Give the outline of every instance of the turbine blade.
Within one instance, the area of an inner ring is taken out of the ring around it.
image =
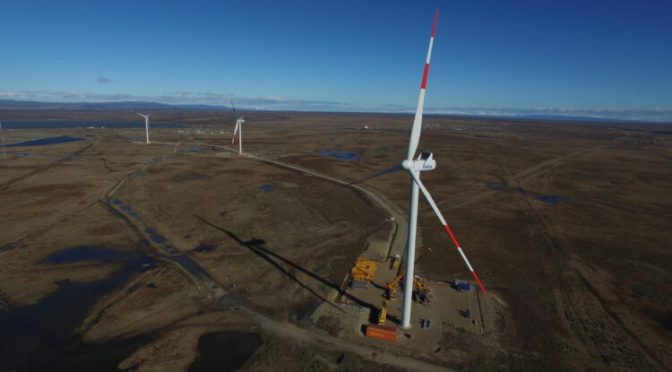
[[[373,174],[352,182],[347,185],[350,186],[356,184],[384,175],[392,173],[403,170],[402,164],[398,164],[394,166],[386,169],[377,173]]]
[[[420,92],[417,106],[411,131],[407,156],[407,160],[413,160],[419,143],[422,124],[424,106],[425,94],[432,50],[434,40],[438,21],[439,11],[437,10],[435,14],[425,65],[422,79]]]
[[[233,104],[233,100],[230,101],[231,103],[234,114],[234,115],[237,119],[237,115],[234,103]]]
[[[471,265],[462,248],[437,205],[429,192],[421,181],[418,175],[411,172],[409,172],[413,180],[418,186],[430,205],[443,226],[444,230],[449,236],[475,280],[478,284],[483,294],[487,297],[487,292],[478,275]]]
[[[238,131],[240,123],[237,121],[234,129],[232,141],[232,144],[235,143],[235,137]]]

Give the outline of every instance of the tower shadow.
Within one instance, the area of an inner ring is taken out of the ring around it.
[[[323,277],[270,250],[266,247],[266,243],[263,239],[253,238],[247,241],[242,239],[234,233],[221,227],[217,226],[200,216],[195,216],[197,219],[211,227],[224,233],[239,244],[266,261],[281,272],[322,301],[326,302],[331,306],[344,313],[345,311],[321,295],[301,281],[286,268],[281,265],[280,262],[295,270],[300,272],[313,279],[322,285],[337,291],[339,295],[346,298],[360,306],[365,307],[371,310],[371,314],[377,314],[380,309],[341,289],[339,285]],[[397,321],[397,320],[390,316],[390,321]]]

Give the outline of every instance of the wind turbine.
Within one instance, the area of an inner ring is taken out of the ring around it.
[[[145,118],[146,134],[146,143],[148,144],[150,143],[149,136],[149,119],[151,115],[152,114],[146,114],[136,113],[140,116],[144,118]]]
[[[404,292],[402,322],[401,327],[407,329],[411,328],[411,309],[414,280],[415,248],[416,240],[419,192],[424,195],[446,232],[486,297],[487,293],[480,279],[467,258],[462,248],[431,195],[420,179],[421,172],[435,170],[436,163],[431,152],[422,152],[414,159],[418,147],[422,125],[425,95],[431,55],[439,14],[438,9],[435,15],[420,89],[419,98],[410,136],[407,158],[395,166],[356,182],[360,182],[367,179],[398,171],[406,171],[411,179],[411,188],[410,192],[406,265],[404,281]]]
[[[234,116],[237,118],[233,134],[232,143],[233,144],[235,143],[236,137],[236,133],[238,133],[239,152],[239,156],[243,155],[242,154],[242,124],[246,122],[245,121],[242,116],[238,119],[236,113],[235,106],[232,100],[231,101],[232,107],[234,112]]]

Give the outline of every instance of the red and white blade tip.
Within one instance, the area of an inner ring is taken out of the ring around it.
[[[455,246],[472,275],[476,281],[485,297],[487,297],[487,292],[483,284],[478,275],[471,265],[468,259],[462,249],[459,243],[451,229],[448,224],[444,224],[443,227],[446,232]]]
[[[434,21],[433,24],[431,37],[435,37],[438,21],[439,14],[439,10],[437,9],[435,13]]]

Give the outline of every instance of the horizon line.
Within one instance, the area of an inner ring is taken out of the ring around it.
[[[432,116],[535,120],[547,120],[585,122],[604,122],[672,124],[672,109],[656,107],[652,109],[594,109],[564,108],[498,108],[476,107],[426,107],[425,114]],[[122,99],[64,101],[60,100],[16,99],[3,97],[0,91],[0,111],[52,110],[63,111],[70,110],[65,106],[126,105],[133,106],[133,109],[145,109],[164,110],[187,109],[219,111],[228,111],[232,109],[224,104],[197,102],[162,102],[158,100],[134,98]],[[301,112],[324,113],[359,114],[413,115],[413,108],[390,104],[388,108],[353,109],[344,107],[344,103],[329,101],[314,101],[273,98],[249,98],[239,97],[236,101],[241,103],[238,110],[265,112]],[[91,110],[120,110],[124,108],[106,107],[108,108],[87,108]],[[27,105],[51,105],[64,107],[31,107]],[[294,104],[300,106],[304,102],[306,107],[281,107]],[[5,107],[10,103],[26,107]],[[258,101],[258,104],[245,104],[246,101]],[[163,107],[143,107],[142,105],[154,105]],[[329,107],[310,107],[325,105]]]

